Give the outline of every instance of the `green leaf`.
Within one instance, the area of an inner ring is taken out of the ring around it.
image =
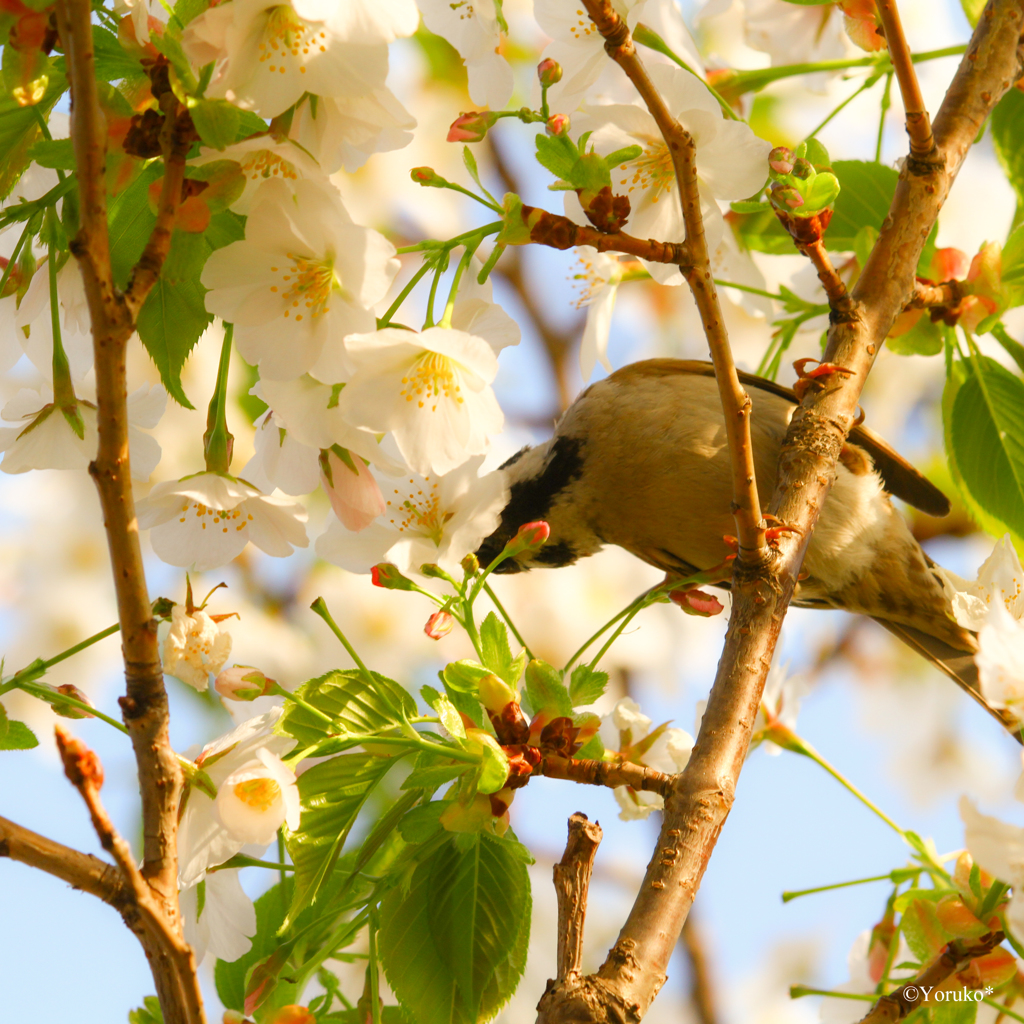
[[[378,757],[361,753],[347,753],[317,764],[299,776],[298,783],[302,811],[299,829],[294,832],[286,830],[286,844],[295,868],[296,888],[285,926],[291,923],[300,912],[312,904],[334,868],[358,814],[370,794],[400,757]]]
[[[1000,321],[991,327],[990,332],[1014,361],[1019,369],[1024,373],[1024,345],[1009,335]]]
[[[251,111],[243,110],[239,110],[240,121],[236,141],[241,141],[253,135],[263,133],[268,130],[268,123]]]
[[[285,712],[274,729],[280,733],[294,736],[302,747],[312,746],[325,738],[329,731],[332,735],[363,734],[384,732],[402,724],[402,712],[408,717],[416,714],[415,704],[410,695],[395,682],[375,673],[373,688],[359,670],[338,670],[308,681],[298,688],[297,695],[317,709],[331,716],[335,724],[330,726],[307,710],[292,702],[288,702]]]
[[[500,746],[495,741],[489,742],[484,741],[482,745],[482,762],[477,787],[478,793],[489,794],[498,792],[503,788],[508,778],[509,768],[508,758]]]
[[[460,693],[473,694],[478,693],[480,680],[495,670],[470,660],[461,660],[447,664],[442,673],[443,681],[447,687]]]
[[[181,85],[187,93],[194,95],[198,87],[198,83],[194,75],[191,64],[184,52],[180,40],[173,35],[166,32],[162,34],[151,33],[150,41],[151,45],[168,59]]]
[[[6,719],[6,713],[3,714],[7,724],[6,732],[0,738],[0,750],[24,750],[38,747],[38,740],[30,728],[22,721]]]
[[[199,275],[211,250],[209,244],[203,236],[175,230],[172,236],[171,246],[160,276],[139,313],[137,323],[139,337],[160,373],[162,382],[170,395],[185,408],[193,408],[182,388],[181,371],[190,352],[213,319],[204,306],[206,289],[199,282]]]
[[[960,1001],[953,1001],[947,998],[933,1004],[929,1010],[931,1024],[975,1024],[980,1003],[972,998],[964,999],[962,995]],[[958,990],[954,989],[943,994],[952,996],[968,990],[964,989]]]
[[[888,349],[898,355],[914,355],[933,356],[943,351],[944,345],[942,329],[938,323],[934,323],[925,310],[910,330],[896,337],[887,337],[885,344]]]
[[[526,690],[532,710],[535,714],[545,710],[557,717],[572,717],[572,702],[569,692],[562,681],[561,673],[546,662],[534,660],[527,665],[525,676],[526,680]]]
[[[174,5],[174,14],[184,27],[196,17],[207,10],[209,6],[209,0],[178,0]]]
[[[982,12],[985,6],[986,0],[961,0],[961,7],[968,21],[972,28],[976,27]]]
[[[901,919],[901,930],[907,941],[909,948],[921,963],[928,962],[950,940],[950,936],[939,922],[935,903],[926,899],[919,899],[912,903],[903,913]]]
[[[477,163],[474,154],[468,145],[463,145],[463,162],[468,172],[483,194],[497,204],[497,200],[494,197],[484,186],[480,178]]]
[[[388,892],[381,904],[380,953],[387,978],[407,1014],[418,1024],[475,1024],[494,1015],[513,993],[525,966],[531,906],[529,880],[525,863],[512,851],[508,842],[477,833],[449,839],[418,864],[406,893],[399,886]]]
[[[418,764],[403,783],[401,788],[405,790],[422,789],[432,794],[440,787],[458,778],[474,768],[471,764],[464,763],[442,764],[431,763],[422,765]],[[434,755],[428,755],[432,760]]]
[[[125,289],[132,270],[140,257],[156,223],[156,217],[149,206],[148,191],[151,184],[162,175],[162,163],[155,161],[145,167],[141,173],[121,192],[112,200],[108,208],[111,261],[115,282],[119,288]]]
[[[1024,382],[988,357],[980,357],[968,365],[972,371],[956,394],[951,413],[949,438],[951,446],[949,454],[969,495],[981,509],[1019,537],[1024,535]]]
[[[539,163],[558,179],[571,180],[573,168],[580,157],[580,152],[565,132],[553,137],[540,132],[535,138],[536,144],[536,157]]]
[[[1021,224],[1011,233],[1002,249],[1001,268],[1002,298],[1008,308],[1024,305],[1024,224]]]
[[[516,661],[512,656],[506,627],[492,611],[486,616],[480,628],[480,639],[484,665],[492,672],[513,688],[517,687],[521,665],[516,672]]]
[[[572,707],[595,703],[603,694],[608,682],[608,673],[601,671],[596,671],[585,665],[578,665],[572,672],[569,691]]]
[[[96,79],[103,82],[112,82],[141,77],[145,72],[138,59],[132,56],[119,42],[116,35],[100,25],[93,24],[93,36]]]
[[[1018,202],[1024,202],[1024,146],[1021,141],[1024,137],[1024,93],[1017,89],[1010,88],[993,110],[990,120],[992,138],[996,154],[1009,180],[1017,195]]]
[[[22,107],[9,95],[0,96],[0,200],[6,199],[30,162],[29,149],[44,137],[37,121],[37,114],[46,118],[53,106],[67,89],[66,78],[55,68],[50,71],[48,84],[42,100],[33,107]]]
[[[164,1019],[157,996],[146,996],[143,1001],[143,1007],[129,1011],[128,1018],[129,1024],[164,1024]]]
[[[70,138],[51,140],[42,139],[31,146],[29,153],[30,159],[41,166],[54,169],[69,170],[75,170],[75,162],[72,142]]]
[[[204,144],[218,150],[223,150],[234,143],[238,135],[241,119],[239,108],[224,100],[200,99],[190,103],[189,110],[193,123]]]
[[[433,836],[441,827],[439,819],[444,811],[449,805],[449,801],[433,801],[410,809],[402,819],[398,827],[401,836],[408,843],[417,844],[425,842]]]

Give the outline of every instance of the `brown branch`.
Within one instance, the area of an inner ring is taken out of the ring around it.
[[[564,758],[556,755],[547,755],[542,763],[541,773],[547,777],[569,780],[579,783],[613,788],[627,786],[639,791],[650,791],[666,796],[671,793],[675,777],[650,768],[628,762],[609,762],[587,759]]]
[[[567,987],[573,988],[580,983],[584,929],[589,887],[596,855],[603,833],[598,822],[590,822],[584,813],[576,812],[569,818],[567,843],[562,859],[552,867],[558,910],[557,965],[557,978],[550,980],[537,1008],[543,1017],[545,1005],[558,1003],[560,993]]]
[[[681,935],[681,942],[688,958],[690,970],[690,1001],[698,1024],[716,1024],[718,1017],[715,1006],[714,993],[701,930],[696,924],[692,911],[687,917]]]
[[[915,270],[924,243],[962,163],[989,112],[1021,74],[1018,43],[1024,21],[1022,0],[989,0],[935,121],[936,159],[927,165],[909,161],[902,171],[888,217],[852,295],[854,318],[832,326],[824,359],[854,371],[809,388],[791,423],[781,454],[776,489],[768,510],[799,531],[779,537],[779,555],[772,569],[753,571],[739,565],[733,581],[733,611],[719,668],[690,760],[667,801],[658,845],[633,908],[598,975],[584,978],[578,988],[537,1019],[544,1022],[569,1021],[641,1020],[664,982],[670,957],[732,803],[782,620],[792,597],[803,556],[818,515],[834,479],[836,460],[852,423],[866,375],[894,319],[912,294]]]
[[[912,159],[930,159],[935,152],[936,144],[929,118],[920,89],[910,50],[903,29],[895,0],[878,0],[877,7],[881,18],[888,51],[899,86],[905,111],[905,123],[910,142],[910,154]]]
[[[61,844],[0,817],[0,855],[36,868],[61,879],[73,887],[95,896],[122,912],[132,901],[131,893],[118,870],[100,859]]]
[[[696,147],[692,137],[673,116],[637,54],[628,28],[608,0],[583,0],[588,13],[605,39],[605,51],[622,68],[638,91],[663,136],[673,164],[686,232],[686,247],[690,256],[689,267],[682,267],[700,315],[709,346],[723,409],[733,478],[733,509],[739,543],[738,561],[754,566],[765,562],[767,548],[756,483],[750,431],[751,400],[740,383],[712,276],[701,210],[696,167]]]
[[[957,940],[952,942],[914,978],[891,993],[880,998],[858,1024],[894,1024],[928,1001],[927,996],[933,988],[941,987],[949,978],[963,970],[974,960],[986,955],[1002,942],[1005,936],[1002,932],[993,932],[975,941]]]
[[[829,306],[837,319],[848,318],[852,315],[852,302],[845,284],[835,269],[828,254],[823,241],[819,240],[799,246],[801,252],[811,260],[825,292]]]
[[[955,280],[951,280],[935,285],[930,285],[915,281],[913,296],[905,306],[903,310],[941,308],[955,309],[964,297],[962,282]]]
[[[113,856],[128,895],[121,913],[125,922],[139,939],[150,963],[162,1008],[170,1007],[171,1016],[164,1010],[167,1023],[196,1024],[205,1020],[193,952],[181,935],[169,929],[164,906],[138,868],[129,845],[114,827],[98,794],[103,782],[103,769],[96,754],[59,724],[55,729],[57,744],[67,778],[79,792],[88,809],[93,826],[103,848]]]

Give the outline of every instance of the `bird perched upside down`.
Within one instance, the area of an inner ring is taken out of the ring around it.
[[[711,363],[656,358],[629,365],[585,390],[560,419],[550,442],[521,450],[502,466],[511,493],[498,527],[476,552],[483,565],[492,560],[525,522],[546,519],[552,532],[547,545],[500,564],[498,574],[567,565],[613,543],[670,575],[684,577],[720,564],[730,552],[725,536],[733,532],[731,466],[718,391]],[[889,498],[892,494],[935,517],[949,513],[949,500],[877,435],[857,425],[840,453],[837,475],[807,549],[793,603],[799,607],[836,608],[869,615],[944,671],[1012,731],[1020,729],[1009,714],[988,706],[978,691],[974,635],[956,624],[941,579]],[[752,375],[739,374],[752,400],[751,434],[760,499],[766,504],[774,487],[780,448],[798,399],[790,389]]]

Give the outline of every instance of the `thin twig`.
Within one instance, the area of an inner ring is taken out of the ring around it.
[[[718,1017],[715,1006],[714,990],[701,929],[697,925],[692,910],[687,918],[681,933],[681,942],[689,962],[690,974],[690,985],[689,992],[691,1005],[698,1024],[716,1024]]]
[[[671,793],[674,777],[651,768],[628,762],[610,762],[587,759],[564,758],[556,755],[547,755],[543,761],[541,773],[550,778],[571,780],[579,783],[614,788],[626,786],[638,791],[649,791],[665,796]]]
[[[963,299],[963,289],[961,281],[950,280],[936,285],[931,285],[915,282],[913,295],[903,310],[938,308],[944,308],[955,309]]]
[[[73,849],[0,817],[0,855],[36,868],[63,880],[74,888],[93,895],[121,911],[133,901],[131,892],[116,868],[94,856]]]
[[[825,292],[829,306],[835,319],[852,316],[852,303],[845,284],[835,269],[828,254],[823,241],[819,240],[798,247],[811,260]]]
[[[910,156],[919,159],[929,158],[934,154],[936,146],[928,113],[924,103],[909,47],[903,29],[895,0],[878,0],[877,6],[882,22],[888,50],[904,104],[906,128],[910,141]]]
[[[954,975],[968,967],[972,961],[990,953],[1006,937],[998,930],[971,942],[960,939],[953,941],[915,977],[891,993],[882,997],[861,1020],[858,1024],[894,1024],[907,1016],[914,1010],[927,1003],[927,995],[934,988],[940,986]]]
[[[696,147],[692,137],[675,118],[649,76],[637,53],[628,28],[608,0],[584,0],[588,13],[605,39],[605,49],[632,81],[661,132],[673,164],[686,232],[686,247],[690,255],[689,265],[682,267],[700,314],[714,366],[724,415],[733,478],[733,508],[739,542],[738,563],[759,564],[765,561],[767,548],[756,483],[750,431],[751,400],[740,383],[712,276],[701,210],[696,167]]]

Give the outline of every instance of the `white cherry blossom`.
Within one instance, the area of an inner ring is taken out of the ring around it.
[[[202,693],[207,691],[210,675],[219,673],[231,653],[232,639],[223,622],[217,623],[203,609],[197,609],[190,615],[184,605],[175,604],[172,610],[172,618],[161,648],[161,657],[165,673],[173,676]]]
[[[266,553],[278,557],[288,557],[294,548],[308,545],[305,529],[307,515],[302,506],[278,494],[265,494],[243,480],[209,471],[178,480],[158,484],[136,506],[139,528],[151,530],[150,539],[155,553],[165,562],[195,571],[203,571],[221,566],[235,558],[250,541]]]
[[[92,403],[79,399],[77,408],[85,434],[80,438],[61,410],[54,405],[52,389],[44,383],[38,390],[22,389],[4,406],[0,419],[15,426],[0,427],[0,450],[4,455],[0,470],[13,475],[34,469],[86,470],[96,455],[98,441],[96,408]],[[166,392],[160,384],[151,388],[144,386],[129,395],[127,400],[129,448],[132,477],[137,480],[146,481],[161,460],[160,444],[145,430],[156,426],[166,407]]]
[[[375,432],[391,431],[402,454],[415,472],[446,474],[471,456],[485,452],[489,437],[502,428],[503,415],[490,386],[497,373],[497,356],[486,340],[457,329],[435,326],[419,333],[390,327],[369,334],[353,334],[345,339],[345,347],[355,372],[341,394],[338,402],[345,418],[356,427]]]
[[[1007,923],[1018,942],[1024,940],[1024,829],[980,813],[968,797],[962,796],[959,805],[960,814],[965,826],[965,844],[975,863],[983,870],[1012,887],[1013,891],[1006,913]]]
[[[241,477],[266,492],[278,488],[286,494],[296,496],[312,493],[319,484],[319,450],[301,443],[283,424],[273,411],[269,410],[255,422],[255,453],[241,472]]]
[[[420,8],[424,22],[429,30],[447,40],[461,54],[467,70],[470,96],[474,103],[496,109],[502,109],[511,97],[514,85],[513,72],[508,62],[498,53],[501,42],[502,30],[499,20],[500,10],[494,0],[459,0],[453,3],[448,0],[420,0]]]
[[[205,298],[207,310],[235,324],[235,346],[247,362],[258,363],[263,379],[289,380],[311,371],[318,379],[334,382],[346,379],[347,366],[342,341],[345,335],[373,329],[377,323],[371,307],[385,295],[399,266],[393,246],[378,232],[353,224],[337,193],[307,180],[294,181],[290,187],[278,178],[264,182],[253,197],[245,238],[215,251],[207,261],[200,279],[209,290]]]
[[[294,772],[286,766],[278,755],[262,746],[250,762],[237,768],[219,784],[215,805],[215,813],[230,835],[244,844],[270,845],[282,823],[292,830],[299,828],[300,812],[300,800]]]
[[[579,283],[580,295],[576,302],[577,308],[586,308],[587,315],[579,356],[579,364],[584,384],[589,381],[598,362],[611,373],[612,367],[607,355],[607,349],[618,286],[627,267],[615,254],[601,253],[589,246],[581,246],[576,249],[579,260],[579,268],[573,276]]]
[[[406,147],[412,140],[416,121],[388,88],[381,88],[365,94],[318,98],[315,104],[309,101],[300,104],[295,110],[290,129],[291,136],[316,157],[321,167],[329,174],[343,168],[350,173],[360,169],[372,153],[392,151]]]
[[[208,873],[205,879],[181,891],[179,896],[185,939],[194,950],[197,964],[202,962],[207,953],[218,959],[233,963],[251,949],[251,938],[257,931],[257,920],[254,905],[242,889],[239,878],[239,869],[225,869]]]
[[[392,562],[403,572],[418,573],[422,564],[435,563],[454,572],[465,555],[476,550],[482,540],[495,529],[507,499],[507,492],[500,472],[478,476],[483,457],[476,457],[440,478],[421,477],[411,474],[400,481],[379,480],[387,510],[366,528],[352,533],[336,520],[332,520],[327,530],[316,542],[316,551],[322,558],[353,572],[365,573],[380,562]]]
[[[241,836],[232,832],[220,817],[215,800],[193,785],[187,793],[181,814],[178,835],[179,885],[183,888],[190,887],[204,878],[208,869],[225,862],[247,845],[248,825]],[[259,757],[261,751],[279,758],[292,750],[296,743],[295,738],[275,734],[272,730],[283,712],[278,706],[262,715],[247,720],[228,733],[205,745],[194,763],[205,772],[218,792],[232,776],[240,776],[249,771],[263,772],[265,777],[277,779]],[[282,786],[281,798],[271,801],[280,817],[277,827],[295,812],[291,804],[285,806],[285,794]],[[273,787],[267,786],[264,795],[273,796]],[[229,809],[229,820],[234,820]]]
[[[481,285],[476,278],[483,264],[475,257],[462,279],[451,317],[451,327],[487,340],[497,355],[506,347],[518,345],[521,339],[521,331],[516,321],[499,305],[493,302],[490,276]]]

